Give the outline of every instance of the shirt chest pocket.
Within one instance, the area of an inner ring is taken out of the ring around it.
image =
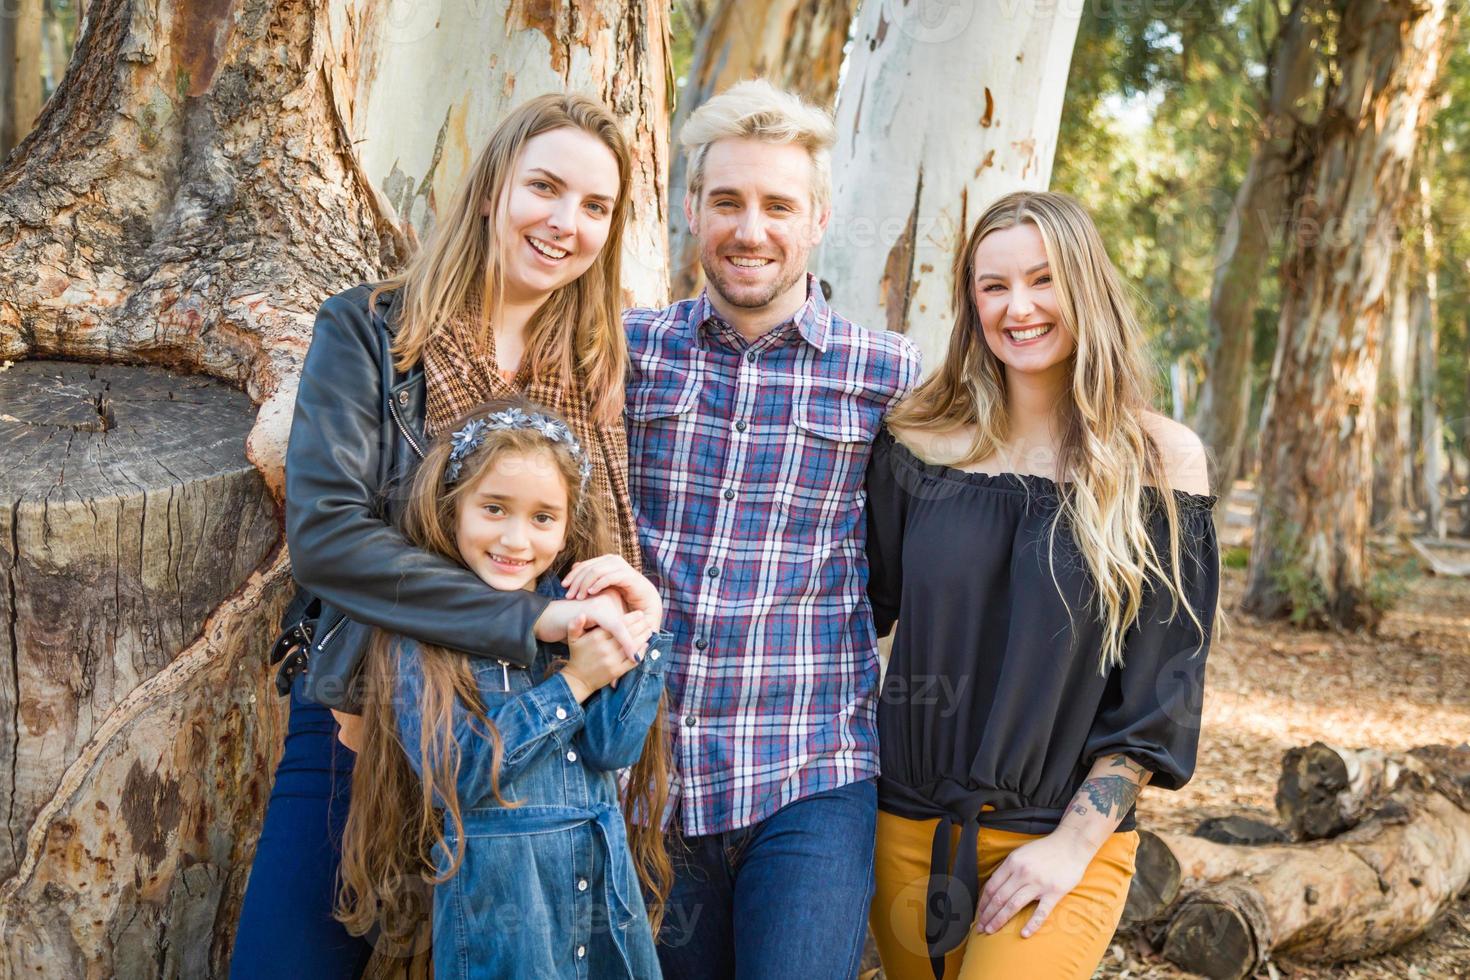
[[[817,387],[799,393],[793,402],[790,477],[784,490],[794,520],[833,522],[856,511],[866,463],[881,417],[876,410],[869,410],[844,390]]]

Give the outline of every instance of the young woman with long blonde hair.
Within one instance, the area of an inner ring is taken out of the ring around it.
[[[1025,977],[1090,978],[1118,922],[1134,868],[1134,801],[1144,783],[1176,789],[1190,778],[1195,760],[1204,665],[1218,592],[1218,560],[1203,451],[1194,434],[1152,410],[1144,337],[1095,227],[1079,204],[1063,195],[1025,192],[1005,196],[983,212],[953,262],[955,325],[944,364],[891,415],[869,466],[869,590],[880,635],[895,631],[879,709],[881,767],[875,892],[870,919],[888,977]]]
[[[602,105],[581,95],[550,94],[527,101],[502,120],[404,272],[378,285],[361,285],[331,297],[321,306],[301,377],[286,464],[286,534],[300,593],[287,612],[278,687],[292,696],[290,723],[243,906],[232,966],[232,976],[358,977],[371,949],[333,918],[339,850],[354,756],[336,741],[340,729],[351,740],[352,685],[329,697],[319,683],[326,665],[360,661],[376,629],[490,660],[506,671],[531,667],[541,643],[563,641],[574,618],[610,634],[632,658],[639,647],[624,624],[625,604],[614,590],[576,603],[526,591],[497,591],[460,563],[415,546],[398,529],[406,488],[432,440],[468,409],[491,398],[523,396],[563,416],[589,461],[589,491],[611,518],[612,548],[636,569],[639,560],[627,482],[626,444],[621,418],[626,347],[619,316],[621,238],[627,215],[632,158],[617,121]],[[642,848],[634,831],[634,850],[651,856],[663,852],[653,842]],[[344,709],[342,730],[324,705]]]

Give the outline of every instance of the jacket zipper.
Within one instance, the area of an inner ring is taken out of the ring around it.
[[[335,635],[340,630],[347,620],[345,616],[338,620],[316,646],[318,652],[322,651]]]
[[[417,456],[422,459],[425,455],[423,450],[413,436],[401,417],[397,409],[396,400],[390,397],[388,401],[389,409],[395,423]]]

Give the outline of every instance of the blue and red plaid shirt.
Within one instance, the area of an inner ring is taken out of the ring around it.
[[[915,385],[921,369],[917,347],[903,335],[860,328],[831,312],[814,277],[808,277],[808,300],[791,320],[749,344],[718,316],[705,295],[662,309],[631,309],[623,314],[631,353],[626,406],[631,488],[645,570],[666,600],[665,628],[675,634],[668,676],[678,808],[683,832],[691,837],[750,826],[796,800],[878,774],[875,700],[879,669],[867,585],[864,472],[884,415]]]

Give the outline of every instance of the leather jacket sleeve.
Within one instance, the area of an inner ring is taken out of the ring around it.
[[[504,592],[491,588],[465,568],[413,546],[382,516],[381,455],[392,451],[393,434],[382,425],[382,369],[378,336],[367,309],[368,287],[360,287],[329,298],[319,310],[300,382],[286,458],[286,536],[297,582],[357,622],[379,627],[420,641],[528,667],[536,655],[535,623],[551,599],[529,592]]]

